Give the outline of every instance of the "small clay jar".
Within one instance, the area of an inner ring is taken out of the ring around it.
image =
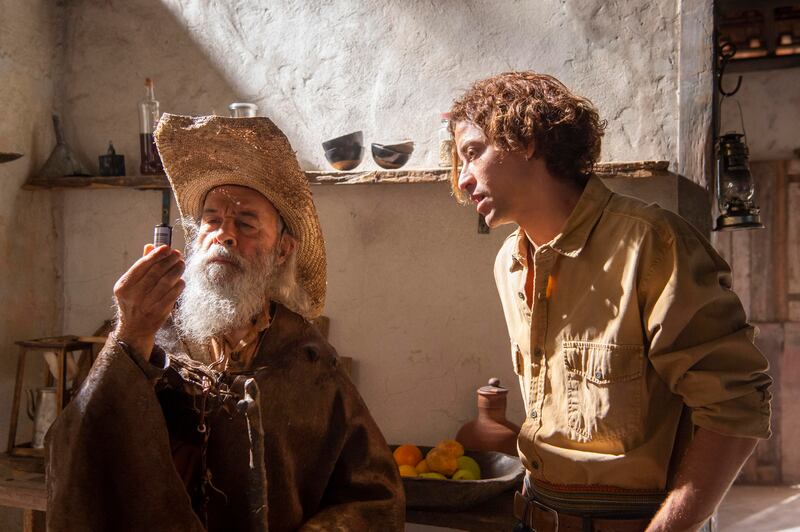
[[[484,451],[497,451],[512,455],[517,455],[517,438],[520,428],[506,419],[507,394],[508,390],[500,385],[499,379],[491,378],[486,386],[479,388],[477,392],[478,417],[462,426],[456,436],[456,440],[463,445],[465,449]]]

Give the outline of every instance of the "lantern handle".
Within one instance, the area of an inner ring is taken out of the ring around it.
[[[717,86],[720,93],[725,97],[729,97],[735,95],[739,90],[743,79],[741,75],[738,76],[736,85],[732,91],[726,91],[722,86],[722,81],[727,64],[736,55],[736,46],[730,42],[725,42],[719,47],[720,67]]]

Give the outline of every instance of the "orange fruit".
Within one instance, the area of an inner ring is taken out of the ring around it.
[[[425,461],[432,472],[436,472],[446,476],[450,476],[457,471],[458,467],[457,457],[453,456],[446,452],[438,448],[435,448],[428,452]]]
[[[458,442],[454,440],[443,440],[437,444],[436,448],[454,457],[454,458],[458,458],[464,455],[464,449],[462,445]]]
[[[417,464],[415,468],[418,474],[419,473],[426,473],[430,472],[430,468],[427,463],[428,462],[424,459]]]
[[[417,477],[418,473],[414,467],[409,465],[400,465],[399,470],[401,477]]]
[[[422,459],[422,454],[420,450],[417,446],[410,444],[404,444],[396,448],[393,453],[394,459],[398,466],[407,465],[413,467],[417,465]]]

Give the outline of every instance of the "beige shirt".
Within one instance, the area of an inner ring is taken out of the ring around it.
[[[612,193],[596,176],[591,178],[563,231],[550,242],[530,252],[534,265],[527,265],[528,239],[520,229],[507,238],[497,257],[494,272],[510,335],[512,358],[520,383],[527,413],[518,442],[521,458],[533,479],[561,485],[603,485],[634,489],[666,489],[670,460],[684,404],[690,411],[693,424],[725,435],[769,438],[770,403],[768,363],[752,343],[754,332],[731,285],[730,268],[700,233],[678,216],[655,205]],[[529,266],[533,277],[532,302],[524,292]]]

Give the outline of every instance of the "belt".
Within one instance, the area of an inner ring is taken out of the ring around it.
[[[519,492],[515,492],[514,501],[514,515],[521,522],[535,532],[643,532],[650,522],[652,518],[634,518],[628,519],[605,517],[594,517],[563,513],[547,506],[538,501],[529,499]]]

